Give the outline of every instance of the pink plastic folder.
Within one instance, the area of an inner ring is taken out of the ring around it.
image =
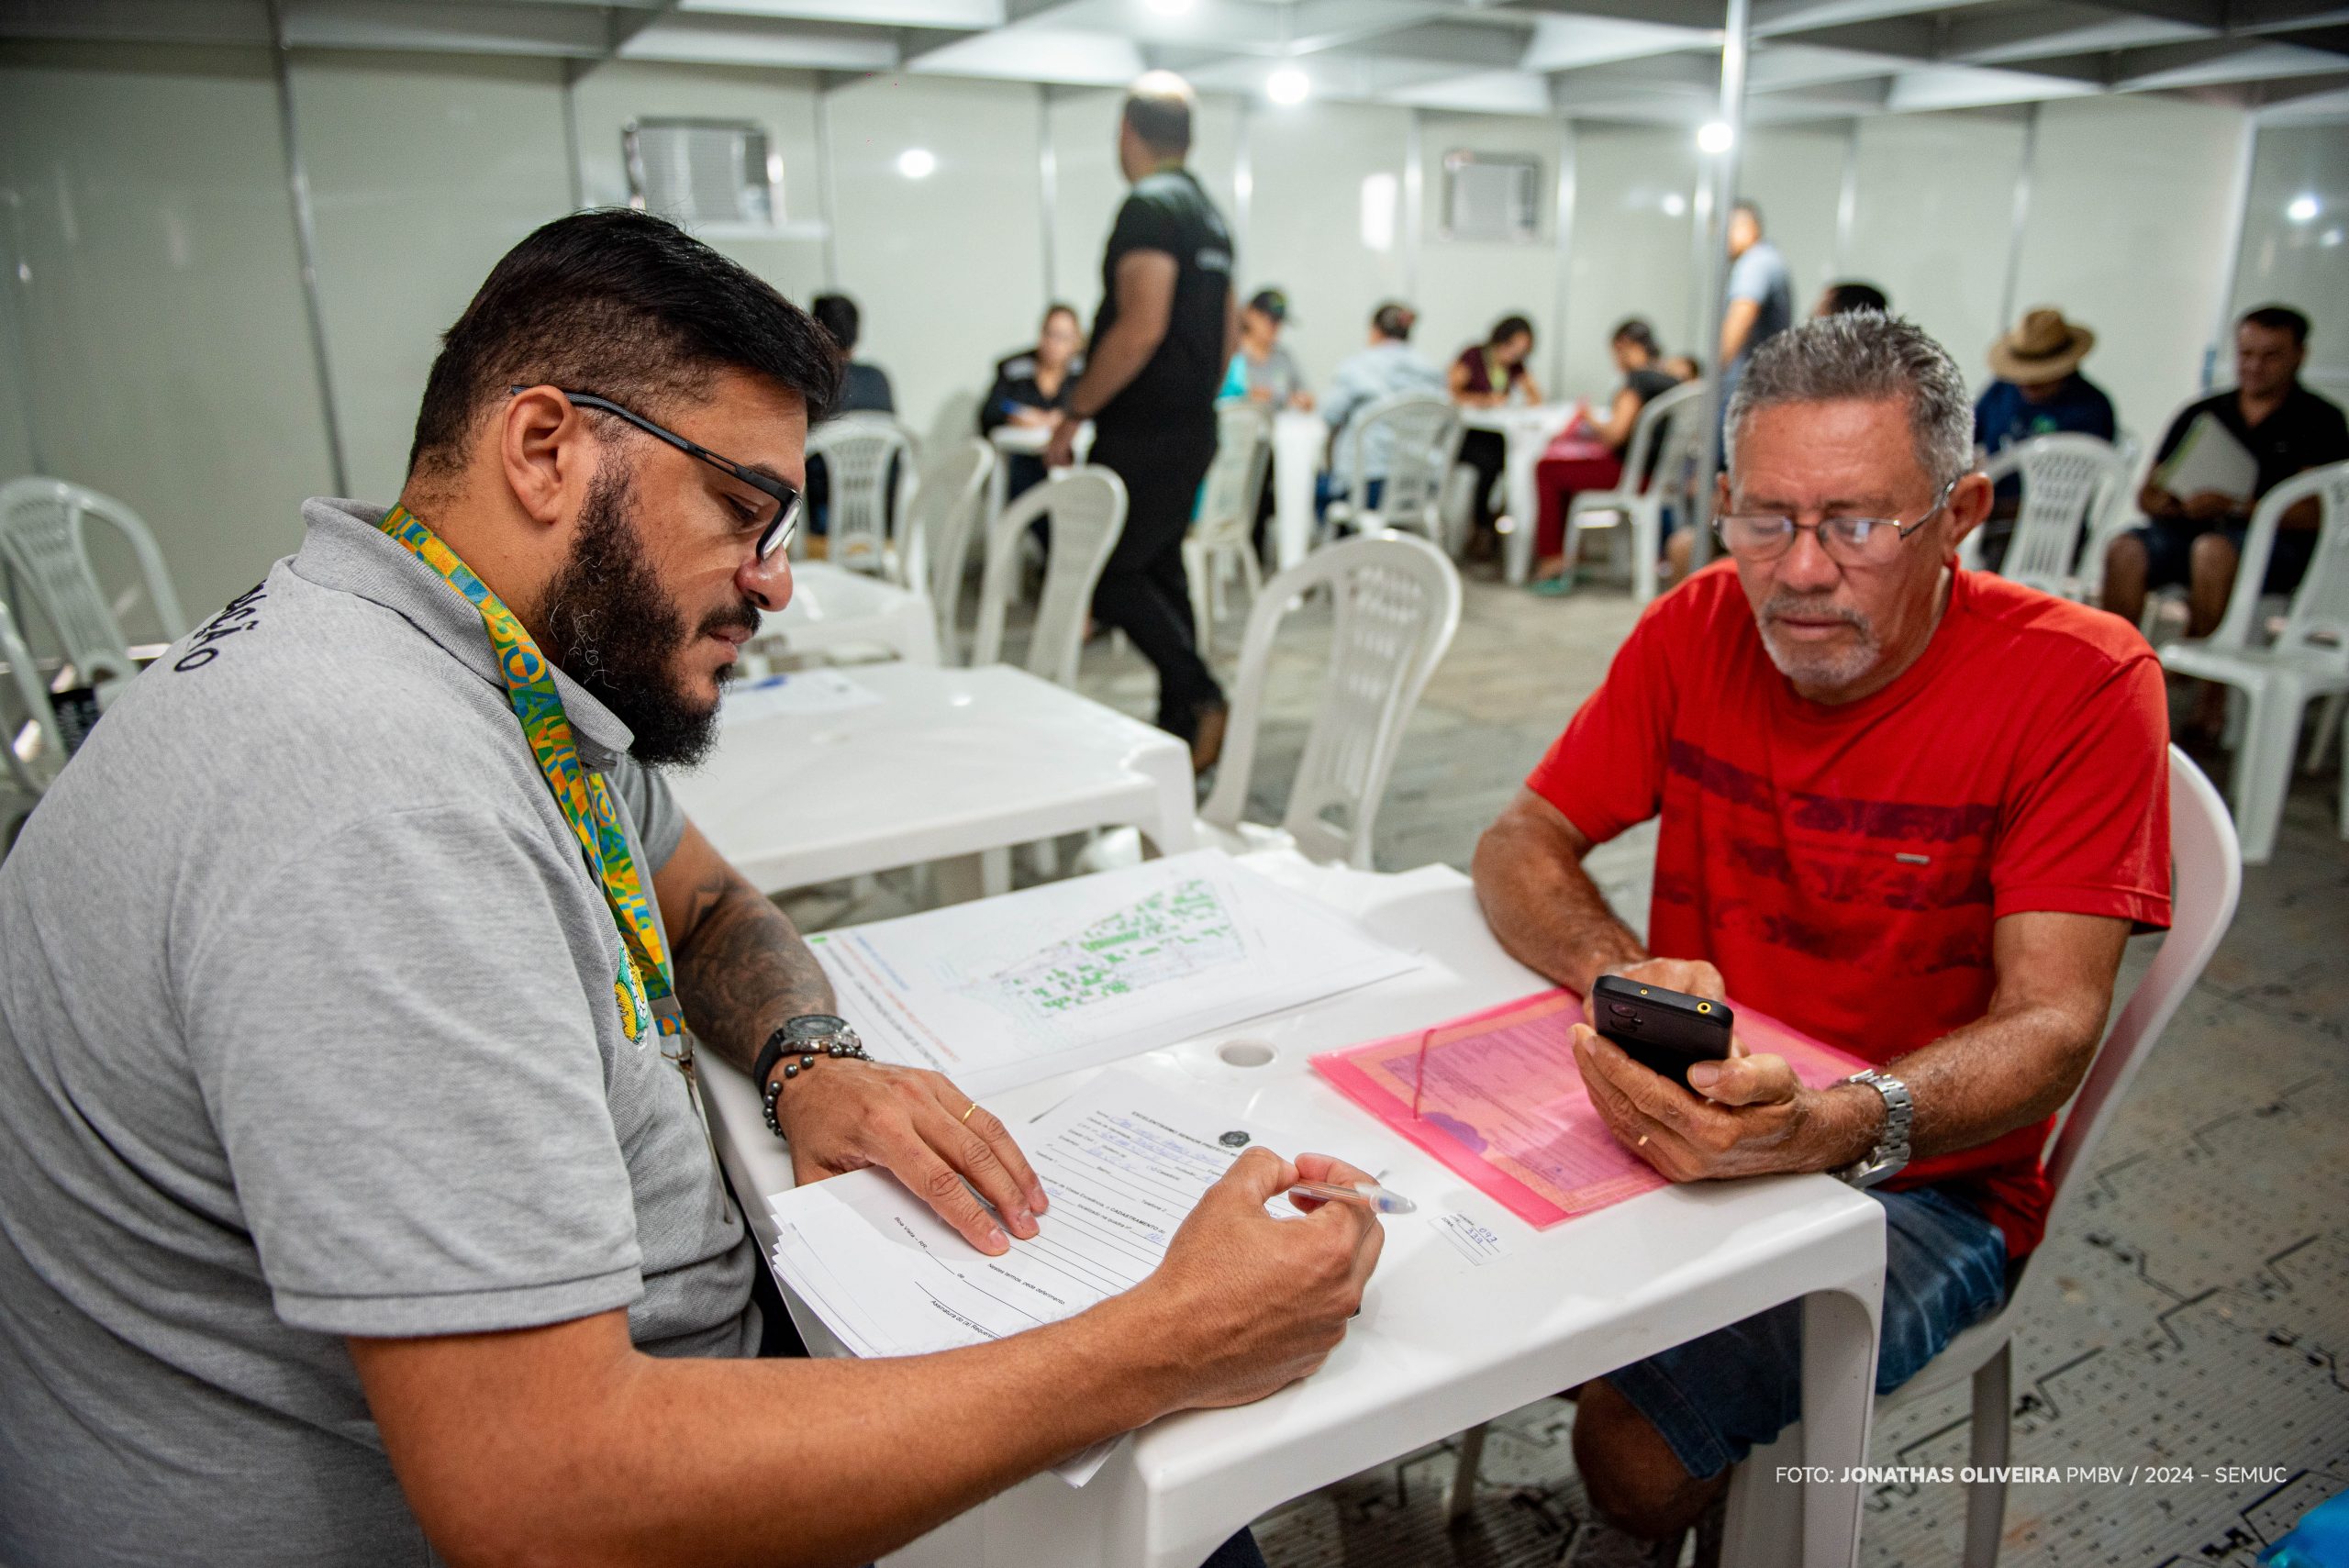
[[[1538,1229],[1667,1184],[1664,1178],[1618,1142],[1588,1100],[1569,1040],[1569,1027],[1584,1018],[1580,996],[1557,988],[1434,1027],[1314,1057],[1311,1064],[1343,1093]],[[1869,1064],[1735,1003],[1737,1035],[1752,1053],[1783,1055],[1805,1084],[1820,1088]]]

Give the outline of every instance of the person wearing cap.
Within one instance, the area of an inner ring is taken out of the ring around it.
[[[1975,442],[1985,456],[1993,456],[2022,441],[2049,433],[2074,432],[2113,441],[2117,426],[2112,404],[2105,392],[2080,373],[2078,366],[2096,343],[2096,334],[2051,307],[2031,309],[2017,327],[1993,342],[1987,356],[1995,379],[1975,403]],[[1995,572],[2002,561],[2021,504],[2021,480],[2013,475],[1999,482],[1981,543],[1985,566]]]
[[[1409,391],[1445,396],[1446,378],[1410,350],[1408,339],[1416,322],[1416,312],[1401,302],[1381,303],[1371,318],[1368,346],[1339,363],[1322,412],[1331,429],[1332,451],[1346,458],[1354,444],[1342,440],[1344,428],[1354,415],[1385,397]],[[1359,443],[1361,450],[1353,457],[1371,483],[1373,505],[1386,471],[1391,439],[1384,430],[1373,430],[1372,437]],[[1350,469],[1324,475],[1318,500],[1323,507],[1348,490],[1353,475]]]
[[[1293,353],[1278,340],[1290,311],[1285,292],[1268,287],[1253,295],[1240,313],[1240,342],[1230,367],[1222,395],[1243,396],[1266,408],[1308,410],[1315,405],[1302,369]]]

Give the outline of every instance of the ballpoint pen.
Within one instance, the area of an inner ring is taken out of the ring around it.
[[[1330,1200],[1343,1200],[1367,1204],[1376,1212],[1384,1214],[1408,1214],[1416,1211],[1415,1202],[1372,1182],[1345,1184],[1302,1181],[1291,1184],[1286,1190],[1291,1195]]]

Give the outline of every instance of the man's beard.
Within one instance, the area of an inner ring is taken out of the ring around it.
[[[661,584],[632,520],[632,473],[615,464],[599,472],[584,499],[572,551],[546,591],[543,614],[551,661],[608,707],[632,732],[631,756],[648,765],[693,765],[704,758],[716,740],[718,706],[685,690],[674,666],[680,653],[700,636],[736,627],[756,632],[759,611],[749,600],[709,616],[689,633],[685,613]]]
[[[1769,658],[1784,675],[1800,684],[1830,691],[1854,684],[1876,665],[1883,652],[1870,619],[1855,611],[1811,600],[1803,595],[1778,592],[1766,601],[1756,621]],[[1834,650],[1798,643],[1783,643],[1773,634],[1773,623],[1779,615],[1794,615],[1808,618],[1836,618],[1853,627],[1859,636],[1856,643]]]

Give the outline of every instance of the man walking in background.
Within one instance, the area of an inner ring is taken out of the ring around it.
[[[1752,355],[1766,341],[1793,324],[1791,273],[1779,250],[1764,237],[1763,217],[1753,201],[1740,199],[1732,207],[1727,233],[1728,252],[1731,260],[1718,357],[1722,369],[1719,407],[1724,413]]]
[[[1153,71],[1136,81],[1124,105],[1118,144],[1121,169],[1132,186],[1109,236],[1104,264],[1104,291],[1085,371],[1045,452],[1048,465],[1070,463],[1076,428],[1089,418],[1096,427],[1090,462],[1118,473],[1129,494],[1127,522],[1095,592],[1095,618],[1123,630],[1160,674],[1158,726],[1190,742],[1195,770],[1205,771],[1219,755],[1226,717],[1225,696],[1197,649],[1181,545],[1218,439],[1213,405],[1239,337],[1231,291],[1231,247],[1227,225],[1184,162],[1191,142],[1194,96],[1186,83],[1170,72]]]

